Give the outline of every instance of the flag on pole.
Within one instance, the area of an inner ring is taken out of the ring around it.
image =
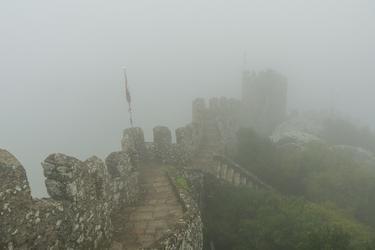
[[[122,69],[124,70],[125,84],[126,98],[128,105],[129,118],[131,127],[133,127],[132,109],[131,104],[131,97],[128,85],[128,81],[127,76],[126,68]]]
[[[125,85],[126,95],[126,99],[129,105],[130,108],[131,102],[131,97],[130,92],[128,86],[128,82],[126,70],[124,67],[125,81]]]

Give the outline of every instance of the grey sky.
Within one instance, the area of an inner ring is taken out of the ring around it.
[[[174,129],[190,121],[191,100],[198,96],[239,96],[243,52],[247,51],[249,69],[275,68],[289,78],[289,108],[294,109],[328,109],[332,98],[339,111],[375,128],[375,116],[373,112],[375,88],[375,3],[370,0],[306,0],[204,1],[200,0],[182,1],[173,0],[143,1],[86,1],[78,0],[50,1],[1,1],[0,16],[0,147],[8,149],[20,159],[26,168],[35,194],[44,196],[43,179],[40,163],[49,153],[63,152],[83,159],[95,154],[103,158],[110,152],[118,149],[122,129],[129,125],[123,87],[122,65],[128,68],[129,82],[134,102],[136,124],[142,126],[149,139],[153,125],[165,124]]]

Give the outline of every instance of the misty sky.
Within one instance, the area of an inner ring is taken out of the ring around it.
[[[339,111],[375,128],[375,85],[375,2],[370,0],[287,0],[208,1],[200,0],[181,1],[177,0],[92,1],[72,0],[57,1],[45,0],[21,1],[16,0],[0,2],[0,148],[4,148],[15,154],[25,167],[35,195],[45,195],[42,171],[40,163],[49,153],[61,152],[84,159],[94,154],[103,157],[120,148],[121,130],[128,126],[128,119],[121,68],[126,65],[135,111],[135,124],[143,127],[149,140],[154,125],[166,125],[174,129],[189,122],[191,118],[191,101],[196,97],[224,96],[239,97],[241,72],[243,68],[243,53],[247,52],[249,69],[273,68],[289,78],[289,108],[302,110],[311,109],[329,109],[332,102]]]

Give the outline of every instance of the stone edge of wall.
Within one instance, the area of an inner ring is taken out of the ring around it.
[[[270,190],[274,190],[273,189],[272,187],[261,180],[255,175],[235,162],[235,161],[225,156],[217,154],[216,154],[212,157],[214,161],[220,163],[218,164],[223,164],[227,167],[229,167],[233,169],[237,172],[242,176],[246,177],[253,185],[258,187]]]
[[[181,249],[203,249],[203,224],[199,204],[199,200],[195,199],[186,187],[182,187],[177,182],[177,178],[182,178],[188,182],[189,189],[193,189],[196,188],[201,189],[203,185],[203,173],[199,172],[199,176],[202,186],[198,187],[193,187],[193,180],[192,170],[187,171],[182,169],[176,169],[173,171],[167,171],[168,178],[184,210],[184,214],[181,220],[177,224],[173,230],[164,236],[147,249],[151,250],[162,249],[168,250]]]
[[[130,158],[126,152],[114,152],[104,161],[96,157],[92,157],[85,161],[81,161],[75,158],[61,154],[52,154],[42,163],[46,180],[47,190],[51,198],[37,199],[31,196],[30,188],[24,167],[12,154],[5,150],[0,150],[0,210],[0,249],[27,249],[31,248],[52,249],[107,249],[111,243],[112,233],[111,212],[118,207],[123,206],[134,201],[138,193],[137,168],[131,164]]]

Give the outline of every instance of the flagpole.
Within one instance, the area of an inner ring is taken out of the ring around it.
[[[123,67],[125,82],[125,88],[126,98],[128,105],[129,118],[130,126],[133,127],[133,118],[131,102],[131,97],[128,85],[127,72],[125,67]]]

